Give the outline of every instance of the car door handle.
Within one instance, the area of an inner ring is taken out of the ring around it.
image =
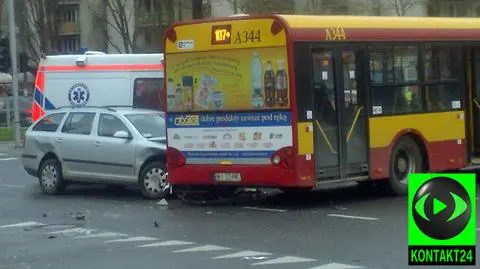
[[[98,141],[95,141],[94,144],[94,146],[99,146],[102,144]]]
[[[61,138],[57,138],[56,141],[58,143],[62,143],[63,141],[63,139]]]

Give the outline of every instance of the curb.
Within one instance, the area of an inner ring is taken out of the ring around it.
[[[9,142],[5,142],[4,141],[0,142],[0,152],[7,153],[19,153],[22,151],[22,147],[18,146],[16,146],[14,141]]]

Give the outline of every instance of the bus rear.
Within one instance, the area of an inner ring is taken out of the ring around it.
[[[289,58],[287,52],[287,36],[282,23],[273,18],[256,18],[245,17],[219,21],[205,21],[174,25],[166,31],[165,52],[167,115],[168,159],[169,182],[174,186],[192,186],[235,185],[245,187],[285,187],[298,185],[295,177],[293,128],[294,124],[292,114],[293,106],[291,90],[293,84],[289,79]]]

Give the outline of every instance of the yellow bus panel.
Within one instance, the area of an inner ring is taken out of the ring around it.
[[[286,46],[286,34],[284,29],[278,29],[279,33],[272,33],[272,26],[276,20],[270,18],[266,19],[260,19],[228,20],[213,22],[203,22],[205,23],[179,25],[174,28],[176,35],[176,41],[173,42],[167,38],[165,49],[165,53],[180,53],[206,51],[225,50],[251,48]]]
[[[453,112],[433,113],[424,114],[407,115],[384,117],[374,117],[369,119],[370,141],[370,148],[388,147],[400,131],[409,129],[418,131],[427,141],[425,142],[437,142],[450,140],[463,139],[465,138],[465,116],[463,111],[457,111]]]

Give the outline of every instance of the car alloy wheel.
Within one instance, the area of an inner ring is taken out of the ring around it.
[[[56,168],[52,165],[45,165],[41,173],[41,182],[46,191],[50,192],[54,192],[58,183],[58,174]]]
[[[146,173],[143,182],[144,180],[144,187],[146,191],[153,195],[157,195],[159,193],[164,191],[165,187],[167,187],[168,183],[167,178],[167,174],[163,169],[156,167],[151,169]]]

